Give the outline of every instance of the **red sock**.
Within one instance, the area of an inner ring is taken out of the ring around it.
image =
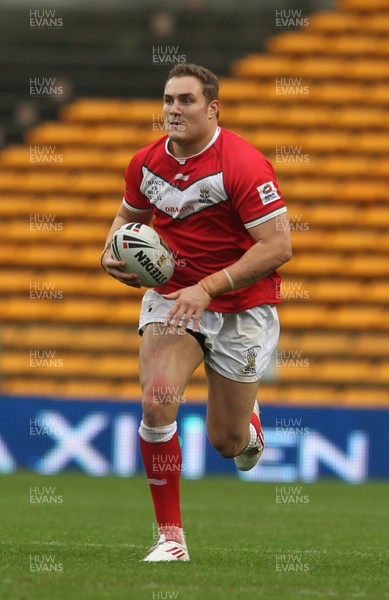
[[[168,540],[173,539],[178,542],[181,542],[181,534],[175,531],[176,528],[181,528],[180,499],[180,478],[182,463],[182,456],[177,431],[172,438],[167,442],[154,443],[145,441],[140,437],[140,445],[142,457],[152,496],[157,521],[160,533],[165,533]]]
[[[257,414],[254,412],[253,412],[251,417],[250,422],[254,427],[257,433],[258,438],[259,437],[262,431],[260,421]]]

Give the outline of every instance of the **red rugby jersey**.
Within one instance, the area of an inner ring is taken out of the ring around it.
[[[163,137],[135,153],[125,173],[126,187],[123,203],[132,211],[152,210],[155,216],[153,227],[165,241],[174,255],[175,269],[172,279],[156,290],[163,295],[194,284],[201,279],[234,263],[255,243],[249,232],[250,228],[275,217],[286,210],[271,164],[260,152],[236,134],[228,130],[217,128],[213,138],[202,152],[185,159],[174,157],[168,149],[168,136]],[[280,276],[276,271],[252,285],[236,291],[223,293],[213,299],[208,308],[220,312],[239,312],[261,304],[280,302],[279,293]]]

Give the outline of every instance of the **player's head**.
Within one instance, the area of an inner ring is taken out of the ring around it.
[[[177,65],[171,69],[165,84],[163,99],[164,103],[163,110],[166,129],[169,136],[174,142],[188,144],[195,143],[205,137],[215,129],[219,115],[218,84],[218,79],[212,72],[201,66],[186,63]]]
[[[164,87],[173,77],[195,77],[201,84],[204,97],[208,104],[219,100],[219,84],[217,76],[213,72],[206,68],[192,63],[182,63],[173,67],[170,71]],[[218,109],[216,117],[220,116]]]

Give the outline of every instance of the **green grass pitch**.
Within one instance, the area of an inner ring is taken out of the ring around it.
[[[277,600],[322,599],[389,599],[388,537],[389,489],[386,483],[372,483],[351,487],[336,480],[311,484],[278,484],[246,483],[234,478],[212,478],[182,482],[182,504],[184,523],[191,559],[190,563],[151,564],[139,562],[153,541],[153,511],[145,478],[91,478],[74,472],[46,478],[30,471],[0,476],[1,527],[0,532],[0,598],[6,600],[101,600],[167,600],[272,599]],[[275,492],[282,486],[292,489]],[[43,501],[37,504],[36,495]]]

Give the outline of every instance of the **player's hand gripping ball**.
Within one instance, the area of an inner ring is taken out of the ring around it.
[[[127,223],[114,233],[112,241],[111,251],[114,258],[123,261],[127,264],[123,269],[126,273],[134,273],[138,275],[141,282],[144,287],[157,287],[164,284],[172,277],[174,270],[174,259],[172,254],[166,245],[155,230],[146,225],[138,223]]]

